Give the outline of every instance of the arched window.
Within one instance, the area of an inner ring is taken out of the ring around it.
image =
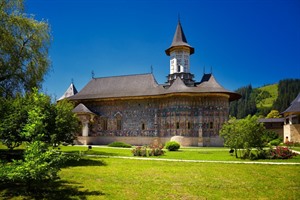
[[[145,123],[142,123],[142,130],[145,130]]]
[[[187,128],[190,129],[191,129],[191,123],[189,121],[187,124]]]
[[[122,116],[119,112],[115,115],[116,119],[116,130],[122,130]]]
[[[102,121],[101,126],[102,124],[102,130],[106,131],[107,130],[108,130],[107,126],[108,128],[108,122],[107,118],[102,118],[101,123]]]

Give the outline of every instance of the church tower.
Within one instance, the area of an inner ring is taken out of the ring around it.
[[[180,20],[178,20],[177,28],[176,29],[171,46],[166,50],[165,51],[168,56],[170,56],[170,74],[168,75],[168,79],[167,84],[171,85],[177,77],[181,78],[186,85],[189,86],[194,86],[195,82],[193,79],[194,75],[190,73],[190,57],[194,52],[194,48],[188,44],[187,40],[185,36],[181,25]]]

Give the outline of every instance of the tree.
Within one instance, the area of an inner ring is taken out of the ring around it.
[[[278,110],[271,110],[270,113],[265,117],[268,118],[280,118],[280,114]]]
[[[242,132],[238,129],[240,129],[238,122],[238,121],[235,117],[231,117],[226,123],[224,123],[220,131],[220,136],[224,138],[224,145],[231,148],[235,150],[235,154],[236,158],[238,157],[237,150],[243,148],[243,138],[241,134]]]
[[[18,92],[31,91],[33,87],[40,88],[42,82],[45,74],[48,72],[50,64],[48,56],[48,50],[50,43],[50,30],[49,26],[46,22],[35,20],[32,15],[28,15],[24,13],[24,5],[23,0],[2,0],[0,4],[0,81],[0,97],[8,97],[15,96]]]
[[[54,146],[62,143],[73,144],[73,142],[76,137],[76,133],[78,132],[79,128],[79,121],[75,113],[72,112],[74,105],[66,100],[64,99],[56,104],[54,108],[55,110],[55,129],[51,135],[51,142]]]
[[[11,98],[6,99],[2,98],[0,98],[1,103],[0,104],[0,120],[0,136],[1,142],[5,145],[11,150],[21,144],[23,139],[21,135],[21,133],[28,117],[28,107],[27,107],[29,102],[26,99],[19,95],[13,99]]]
[[[266,141],[264,141],[264,136],[266,133],[265,126],[264,128],[263,124],[258,122],[258,118],[256,116],[252,116],[252,118],[249,114],[246,118],[237,120],[236,118],[232,117],[229,120],[229,121],[224,124],[223,125],[220,131],[220,137],[221,135],[224,139],[224,145],[229,147],[235,150],[235,154],[237,158],[238,156],[237,151],[240,151],[242,149],[249,153],[250,152],[252,148],[257,148],[258,150],[262,150],[264,146]]]
[[[250,114],[251,115],[255,114],[257,111],[257,109],[255,99],[255,95],[253,95],[253,91],[254,91],[251,85],[250,85],[237,89],[236,92],[242,95],[241,99],[240,99],[237,101],[231,102],[230,107],[230,115],[233,116],[237,117],[239,119],[243,118]]]
[[[300,79],[283,79],[285,80],[281,80],[278,85],[278,97],[274,103],[273,108],[274,109],[279,111],[282,112],[289,107],[292,101],[296,98],[300,91]]]
[[[41,93],[38,93],[38,89],[34,89],[33,92],[22,97],[9,100],[14,106],[10,109],[19,108],[20,105],[27,105],[22,112],[11,112],[7,115],[4,115],[4,121],[0,121],[0,139],[3,140],[5,138],[7,142],[5,144],[12,148],[12,144],[19,144],[24,141],[26,147],[23,160],[13,160],[13,162],[9,164],[4,164],[0,161],[0,183],[22,183],[27,185],[31,189],[31,185],[38,186],[46,181],[53,181],[58,178],[57,174],[63,164],[69,157],[49,147],[59,144],[63,142],[72,143],[76,136],[75,134],[79,126],[78,119],[72,111],[73,108],[71,104],[66,101],[56,104],[51,103],[50,97]],[[15,120],[14,122],[7,124],[4,123],[17,119],[20,120],[20,124],[15,124]],[[8,137],[9,135],[13,135],[13,137]],[[9,106],[9,102],[5,105]]]
[[[32,93],[28,93],[24,97],[20,96],[16,98],[3,100],[6,104],[5,108],[1,108],[0,113],[5,110],[5,112],[2,116],[0,123],[0,138],[7,147],[11,149],[19,145],[23,142],[27,142],[31,143],[35,141],[41,141],[54,146],[64,143],[71,144],[74,140],[79,127],[78,117],[72,111],[74,105],[65,100],[53,105],[50,97],[39,92],[35,88]]]

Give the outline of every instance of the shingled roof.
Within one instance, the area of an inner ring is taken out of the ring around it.
[[[58,99],[58,101],[69,97],[74,95],[78,93],[78,92],[74,84],[72,82],[71,84],[64,94]]]
[[[283,113],[285,116],[288,115],[293,114],[300,113],[300,92],[297,97],[293,100],[291,104]]]
[[[74,113],[83,114],[96,114],[94,113],[87,108],[84,104],[80,103],[80,104],[76,106],[73,110]]]
[[[118,76],[99,78],[94,78],[76,95],[69,98],[72,99],[89,99],[102,98],[125,97],[141,96],[150,95],[155,95],[159,92],[159,88],[157,83],[152,74],[142,74],[138,75],[132,75]]]
[[[180,21],[178,21],[177,27],[175,32],[171,46],[166,50],[165,51],[167,55],[170,55],[170,52],[173,47],[181,46],[185,46],[189,48],[190,50],[190,54],[193,54],[194,52],[194,48],[188,44],[187,40],[183,31]]]
[[[239,94],[229,91],[220,86],[217,82],[212,74],[209,75],[205,74],[206,78],[199,84],[191,87],[185,85],[183,81],[178,77],[170,87],[165,88],[164,85],[159,85],[154,78],[153,74],[141,74],[139,75],[133,75],[119,76],[99,78],[95,78],[90,81],[80,92],[73,96],[69,97],[70,100],[83,100],[94,99],[117,98],[133,97],[150,96],[154,96],[170,94],[183,93],[220,93],[227,94],[230,96],[229,100],[232,101],[240,98]]]

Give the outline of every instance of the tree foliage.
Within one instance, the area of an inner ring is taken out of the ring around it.
[[[277,110],[271,110],[270,113],[265,117],[268,118],[280,118],[281,117],[279,111]]]
[[[248,115],[252,115],[256,113],[257,111],[256,103],[254,98],[253,97],[253,89],[251,85],[248,85],[248,86],[237,89],[236,92],[242,95],[241,99],[240,99],[237,101],[232,102],[230,105],[230,115],[233,116],[234,116],[240,119],[245,117]]]
[[[78,119],[72,111],[73,105],[66,101],[63,101],[57,104],[51,103],[50,97],[38,92],[36,88],[32,93],[13,99],[7,99],[5,103],[9,112],[5,114],[2,114],[2,120],[0,122],[0,140],[11,149],[18,145],[18,144],[25,143],[26,148],[23,160],[13,160],[11,164],[0,163],[0,183],[21,183],[30,186],[33,182],[35,186],[42,183],[45,181],[53,181],[58,178],[57,174],[63,164],[68,157],[57,151],[50,148],[51,146],[59,144],[63,142],[72,143],[76,136],[76,132],[79,126]]]
[[[291,102],[296,98],[300,91],[300,79],[285,79],[280,81],[279,80],[278,89],[278,94],[277,98],[271,107],[263,108],[258,109],[256,105],[264,99],[270,97],[270,93],[263,91],[258,88],[253,89],[251,85],[246,86],[240,88],[234,91],[242,95],[242,98],[236,101],[230,103],[230,115],[239,119],[244,118],[248,115],[261,115],[266,116],[272,110],[277,110],[280,112],[282,112],[289,107]]]
[[[15,96],[19,92],[30,91],[35,87],[40,88],[42,82],[45,74],[49,71],[50,61],[48,57],[48,51],[50,43],[50,29],[48,24],[44,21],[38,21],[34,19],[32,15],[28,15],[24,13],[24,5],[23,0],[2,0],[0,3],[0,76],[0,96],[7,97]]]
[[[35,89],[32,93],[28,93],[24,97],[20,96],[16,98],[2,99],[2,100],[6,106],[0,110],[2,114],[0,125],[0,139],[8,148],[12,149],[24,142],[42,141],[50,145],[58,145],[62,143],[66,143],[71,144],[76,137],[76,132],[78,131],[79,125],[78,119],[72,111],[74,105],[69,102],[64,100],[56,104],[52,103],[50,97],[39,92]]]
[[[266,133],[265,126],[264,128],[263,124],[258,122],[258,118],[256,116],[252,116],[248,115],[247,117],[243,119],[239,119],[239,120],[233,117],[230,118],[228,122],[224,123],[221,130],[220,129],[220,134],[224,139],[224,145],[229,147],[235,150],[236,157],[238,157],[237,151],[243,149],[248,150],[246,151],[251,151],[252,148],[256,148],[260,150],[262,150],[267,141],[264,140],[264,136]]]
[[[300,91],[300,79],[286,79],[280,81],[278,87],[278,94],[279,94],[277,99],[274,103],[273,109],[277,110],[280,112],[282,112],[288,108],[293,100],[296,98]]]

